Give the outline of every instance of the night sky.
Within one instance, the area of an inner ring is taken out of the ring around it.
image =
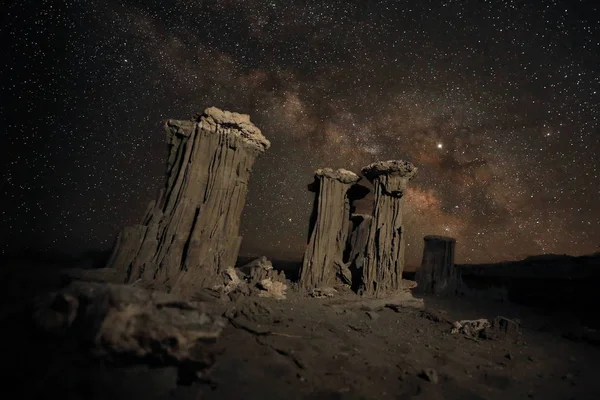
[[[411,184],[405,208],[409,266],[420,263],[423,235],[438,234],[456,237],[458,262],[499,261],[543,253],[585,254],[600,250],[600,19],[597,1],[504,0],[414,1],[173,0],[169,1],[11,1],[3,7],[1,30],[1,168],[0,252],[6,254],[25,249],[71,252],[109,248],[121,226],[137,223],[163,183],[167,150],[162,124],[166,118],[186,119],[210,106],[248,114],[273,145],[255,165],[242,224],[243,253],[285,259],[302,257],[313,196],[306,189],[314,170],[321,167],[347,168],[357,172],[365,165],[378,160],[403,159],[413,162],[421,172]]]

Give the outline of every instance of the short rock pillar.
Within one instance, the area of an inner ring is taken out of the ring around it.
[[[454,294],[458,291],[461,280],[458,268],[454,264],[455,247],[456,239],[449,237],[429,235],[424,237],[424,249],[421,267],[416,271],[415,278],[417,282],[419,291],[423,293],[438,294]]]

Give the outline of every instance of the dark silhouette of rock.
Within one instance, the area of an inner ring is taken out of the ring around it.
[[[549,310],[555,313],[566,313],[572,317],[576,317],[582,324],[600,330],[600,319],[595,314],[588,311],[590,304],[600,304],[600,293],[597,289],[597,283],[600,279],[600,253],[580,256],[558,255],[547,255],[531,256],[522,260],[508,261],[486,264],[457,264],[461,279],[460,294],[477,299],[507,301],[511,303]]]
[[[402,274],[404,267],[404,245],[405,241],[402,223],[403,196],[409,181],[417,174],[417,168],[410,162],[392,160],[394,161],[376,162],[363,168],[362,172],[373,185],[375,198],[373,206],[372,219],[369,228],[359,291],[363,295],[381,297],[401,289]]]
[[[484,337],[488,339],[505,340],[515,340],[519,337],[520,333],[520,326],[519,322],[502,316],[498,316],[491,322],[490,326],[485,329],[483,333]]]
[[[454,238],[430,235],[424,237],[424,249],[421,267],[416,271],[415,276],[419,289],[422,293],[443,294],[456,294],[460,287],[460,277],[459,268],[455,266],[454,262],[455,248],[456,240]]]
[[[359,180],[359,176],[350,171],[343,169],[334,170],[330,168],[316,170],[313,184],[309,185],[309,190],[315,191],[315,199],[310,223],[308,244],[305,252],[299,280],[301,286],[307,289],[332,286],[337,282],[350,283],[351,277],[343,260],[349,231],[351,201],[348,193],[352,186]]]
[[[151,202],[141,224],[125,228],[119,236],[108,266],[116,268],[122,273],[123,281],[130,283],[140,280],[154,286],[186,295],[192,295],[197,288],[210,286],[218,282],[224,269],[234,266],[242,239],[239,235],[240,218],[245,202],[249,179],[255,159],[271,145],[258,128],[251,123],[248,115],[223,111],[213,107],[206,110],[195,118],[187,121],[168,120],[165,125],[169,147],[166,184],[156,201]]]
[[[223,350],[215,345],[226,322],[222,317],[208,315],[205,304],[183,301],[172,295],[149,291],[128,285],[121,285],[76,281],[60,291],[49,294],[38,299],[34,317],[37,328],[50,335],[78,340],[82,346],[96,356],[101,356],[112,362],[120,362],[124,364],[143,364],[150,363],[155,366],[176,366],[180,371],[180,378],[192,379],[215,362],[217,355]]]

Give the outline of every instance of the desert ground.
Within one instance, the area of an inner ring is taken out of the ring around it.
[[[361,298],[350,292],[339,291],[333,297],[311,298],[290,287],[284,300],[252,296],[242,296],[205,302],[211,313],[224,316],[227,323],[217,341],[219,350],[214,364],[193,381],[183,381],[175,368],[139,360],[125,363],[94,356],[77,339],[52,336],[35,328],[31,321],[37,298],[44,293],[57,290],[74,278],[58,265],[19,265],[3,265],[0,273],[3,284],[1,311],[4,391],[24,399],[57,397],[64,399],[447,399],[600,399],[600,349],[592,336],[581,334],[581,325],[563,314],[554,314],[510,304],[464,298],[424,297],[425,309],[379,307],[372,310],[360,306]],[[520,335],[492,339],[472,338],[460,333],[451,333],[453,320],[491,318],[503,316],[520,322]]]

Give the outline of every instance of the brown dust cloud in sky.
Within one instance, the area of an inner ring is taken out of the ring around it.
[[[436,234],[456,237],[458,262],[491,262],[542,253],[585,254],[600,250],[600,207],[597,202],[600,179],[600,106],[600,24],[595,2],[535,1],[514,2],[448,1],[190,1],[92,1],[30,4],[15,2],[8,7],[1,36],[11,56],[2,61],[2,91],[7,99],[0,115],[4,128],[1,160],[5,176],[0,190],[9,207],[1,209],[2,253],[23,249],[73,252],[109,248],[120,227],[137,222],[163,182],[166,147],[161,125],[166,118],[185,119],[210,106],[248,114],[273,145],[255,166],[242,222],[243,253],[290,259],[302,257],[313,196],[305,188],[319,167],[347,168],[356,172],[371,161],[407,159],[419,167],[419,176],[410,184],[405,209],[408,266],[420,263],[423,235]]]

